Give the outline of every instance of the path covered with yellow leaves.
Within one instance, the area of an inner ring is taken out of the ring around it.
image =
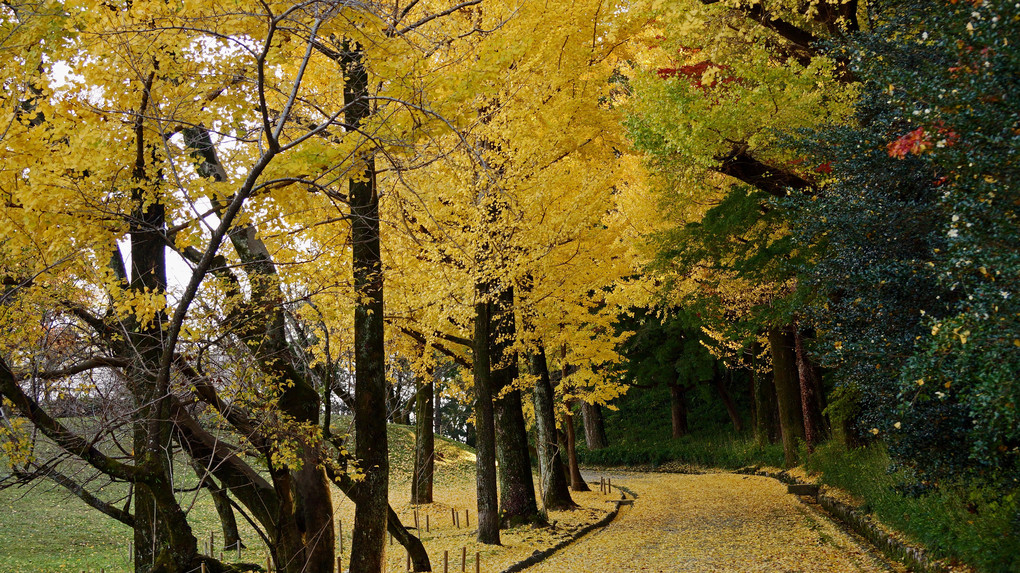
[[[722,473],[693,475],[636,474],[613,474],[613,483],[634,491],[639,496],[633,506],[623,506],[617,518],[605,529],[589,535],[527,571],[538,573],[584,572],[589,573],[642,571],[657,572],[728,572],[813,573],[884,572],[895,571],[864,544],[843,531],[815,506],[806,504],[786,492],[785,486],[770,478]]]

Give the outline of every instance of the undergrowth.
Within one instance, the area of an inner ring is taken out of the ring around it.
[[[920,496],[903,495],[897,488],[907,477],[893,466],[882,444],[849,450],[837,441],[833,440],[820,446],[807,458],[806,469],[820,473],[822,483],[845,490],[864,502],[866,510],[887,526],[902,533],[931,550],[938,556],[957,558],[985,573],[1014,573],[1020,570],[1020,504],[1016,492],[1004,496],[971,483],[945,484]]]

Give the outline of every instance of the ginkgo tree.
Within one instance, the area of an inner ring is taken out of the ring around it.
[[[332,570],[334,543],[326,468],[356,500],[358,520],[351,570],[379,571],[386,527],[411,543],[386,506],[385,418],[373,415],[385,404],[382,343],[381,288],[375,155],[405,148],[420,133],[453,126],[430,103],[429,66],[427,56],[453,30],[470,35],[474,28],[456,12],[475,3],[398,5],[313,2],[251,5],[64,2],[46,6],[6,4],[9,52],[8,128],[4,135],[3,318],[0,389],[12,407],[59,448],[111,479],[134,484],[130,514],[73,483],[63,482],[100,510],[134,527],[137,570],[187,571],[203,563],[214,571],[231,568],[199,552],[183,506],[175,494],[175,451],[182,451],[253,515],[280,570]],[[302,326],[291,309],[341,294],[354,314],[359,428],[355,451],[364,478],[356,483],[331,464],[322,440],[330,431],[320,426],[320,389],[328,387],[312,349],[295,343]],[[74,428],[49,414],[36,389],[41,385],[81,395],[110,390],[127,401],[104,426]],[[59,475],[23,451],[17,460],[25,477]],[[301,274],[313,264],[334,263],[354,276],[322,282],[322,273]],[[53,369],[38,371],[40,340],[61,341],[42,350]],[[130,446],[119,446],[118,425],[130,427]],[[215,423],[226,423],[231,431],[220,436]],[[168,264],[186,270],[168,275]],[[456,97],[442,98],[452,110]],[[415,566],[427,570],[427,556]]]

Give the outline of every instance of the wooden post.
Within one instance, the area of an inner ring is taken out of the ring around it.
[[[448,551],[449,550],[444,550],[444,560],[443,571],[444,573],[448,573],[449,558]]]
[[[607,492],[611,494],[612,493],[611,488],[612,490],[612,486],[611,477],[609,478],[607,478]]]
[[[459,528],[459,526],[457,518],[457,513],[455,509],[451,507],[451,517],[452,523],[454,526]]]
[[[461,571],[464,572],[466,571],[466,547],[462,547],[462,567]]]
[[[343,569],[342,561],[342,557],[337,556],[337,573],[342,573]]]
[[[475,561],[475,573],[480,573],[481,568],[480,567],[480,552],[476,552]]]
[[[337,536],[339,544],[339,553],[342,557],[344,548],[343,545],[342,520],[338,520],[338,534]],[[339,573],[339,568],[338,571]]]
[[[429,514],[426,514],[425,516],[426,532],[428,533],[430,530],[430,518]]]
[[[469,509],[466,509],[465,511],[466,527],[470,527],[470,520],[469,513]]]
[[[202,563],[201,561],[200,569],[201,573],[207,573],[206,563],[203,561]]]

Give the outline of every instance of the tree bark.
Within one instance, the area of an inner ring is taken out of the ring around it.
[[[754,432],[756,444],[761,445],[776,443],[781,439],[778,413],[777,396],[771,372],[753,372],[753,393],[755,404]]]
[[[825,436],[825,426],[821,408],[821,401],[818,395],[818,389],[815,382],[814,369],[805,352],[801,333],[794,323],[795,351],[804,427],[808,453],[813,453],[815,447]]]
[[[492,328],[490,346],[492,365],[492,393],[494,397],[494,416],[500,492],[500,521],[502,527],[511,527],[523,524],[542,521],[537,504],[529,452],[527,431],[524,419],[521,391],[512,387],[518,375],[517,355],[510,349],[516,338],[513,287],[501,289],[495,300],[490,303]]]
[[[433,408],[434,380],[419,381],[415,401],[415,418],[416,427],[415,456],[412,476],[411,499],[411,504],[424,504],[433,502],[433,480],[435,460],[434,455],[435,447],[433,421]]]
[[[355,510],[350,573],[380,573],[385,566],[384,555],[387,526],[389,469],[386,425],[387,413],[386,403],[387,389],[385,373],[383,283],[380,243],[379,203],[374,160],[369,152],[363,156],[362,177],[349,181],[349,195],[351,210],[351,237],[356,301],[354,317],[355,375],[355,452],[364,473]],[[356,43],[344,41],[341,64],[345,77],[344,96],[346,123],[356,129],[371,113],[368,89],[368,76],[362,61],[363,51]],[[331,571],[332,565],[325,569],[311,569],[317,571]]]
[[[565,430],[570,482],[570,489],[576,492],[590,491],[580,472],[576,452],[576,440],[573,415],[568,410],[563,416],[563,425]]]
[[[477,301],[475,307],[472,368],[474,377],[475,399],[476,461],[477,505],[478,529],[477,540],[482,543],[500,545],[497,481],[496,468],[496,452],[489,342],[490,338],[490,306],[487,302],[489,286],[481,282],[476,288]]]
[[[669,384],[671,400],[671,415],[672,437],[674,439],[680,438],[689,432],[688,419],[688,412],[686,404],[686,387],[675,382]]]
[[[552,386],[544,347],[539,345],[536,351],[529,356],[529,360],[532,372],[537,378],[534,389],[535,421],[537,446],[540,471],[541,496],[545,511],[566,509],[577,507],[570,495],[567,477],[565,473],[560,449],[558,445],[554,404],[554,391]]]
[[[581,407],[582,419],[585,432],[586,443],[589,450],[598,450],[607,447],[608,443],[605,430],[603,413],[600,404],[582,402]]]
[[[768,336],[773,365],[773,379],[776,391],[777,403],[786,467],[791,467],[797,463],[797,439],[804,440],[804,427],[794,345],[794,336],[791,327],[769,329]]]

